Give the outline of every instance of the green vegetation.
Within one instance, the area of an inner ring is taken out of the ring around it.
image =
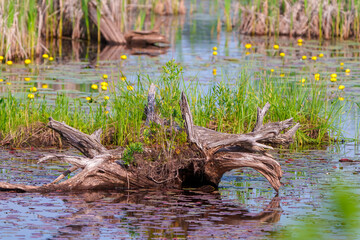
[[[130,143],[126,148],[123,153],[122,159],[124,162],[124,164],[128,166],[134,162],[134,153],[142,153],[143,151],[143,146],[141,142],[136,142],[134,143]]]
[[[321,204],[326,206],[328,210],[326,216],[322,215],[310,216],[304,218],[294,225],[273,234],[274,239],[292,239],[296,240],[309,239],[357,239],[359,235],[360,206],[358,202],[359,194],[353,191],[358,187],[349,182],[337,183],[330,192],[330,196],[327,196]],[[340,178],[337,179],[341,182]]]
[[[81,98],[72,99],[62,94],[58,94],[54,104],[49,104],[46,96],[38,93],[22,93],[22,97],[16,97],[10,92],[0,98],[0,137],[14,136],[14,145],[22,144],[21,139],[16,139],[18,129],[23,126],[29,127],[38,122],[46,123],[50,116],[57,120],[62,121],[86,133],[91,133],[102,126],[105,132],[113,132],[113,136],[105,143],[124,146],[130,143],[144,140],[142,131],[145,119],[144,109],[147,103],[147,93],[149,85],[153,82],[157,87],[157,105],[159,114],[169,122],[169,129],[177,125],[182,126],[182,119],[179,105],[180,93],[184,90],[189,99],[194,118],[195,124],[228,133],[249,133],[255,124],[257,107],[262,107],[267,101],[272,105],[265,121],[280,121],[291,117],[302,125],[296,136],[297,143],[301,145],[311,143],[319,144],[331,141],[333,136],[339,133],[336,123],[342,108],[342,102],[337,99],[328,99],[327,84],[314,80],[296,82],[273,76],[271,72],[258,73],[251,75],[245,70],[235,79],[229,79],[214,83],[205,90],[197,83],[184,81],[182,77],[182,67],[170,60],[163,68],[163,72],[159,79],[152,79],[147,76],[139,75],[135,84],[131,83],[120,73],[118,83],[106,82],[106,76],[100,86],[92,83],[93,93],[85,99]],[[175,140],[176,135],[167,134],[167,130],[163,130],[164,145],[170,150],[175,148],[176,142],[183,142]]]

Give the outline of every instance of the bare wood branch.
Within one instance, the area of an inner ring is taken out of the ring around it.
[[[222,154],[216,157],[216,164],[224,173],[233,169],[244,167],[250,167],[256,170],[264,176],[269,182],[276,191],[278,191],[281,185],[280,180],[282,176],[281,166],[278,162],[271,157],[260,154],[252,153],[237,152],[235,153],[228,153]]]
[[[60,160],[71,164],[78,167],[83,168],[92,160],[90,159],[77,156],[59,155],[55,154],[57,155],[48,155],[38,160],[38,163],[42,163],[47,161],[50,160]]]
[[[152,83],[150,86],[148,94],[148,103],[146,108],[146,112],[147,118],[145,124],[147,126],[149,126],[151,122],[153,122],[162,125],[160,118],[157,114],[156,111],[156,103],[155,98],[156,88],[155,84]]]
[[[103,132],[102,128],[99,129],[93,132],[90,136],[91,137],[99,143],[101,142],[101,136]]]
[[[55,184],[62,180],[64,178],[71,173],[77,170],[78,169],[80,168],[76,166],[74,166],[69,169],[65,171],[60,175],[52,182],[49,184]]]
[[[203,156],[207,156],[207,152],[201,141],[199,141],[198,136],[195,130],[195,126],[193,122],[193,118],[190,109],[186,96],[184,92],[182,92],[181,95],[180,104],[180,108],[182,113],[182,117],[184,121],[185,129],[185,130],[187,134],[187,139],[190,144],[191,144],[191,147],[200,152]]]
[[[74,147],[76,148],[86,156],[90,158],[94,158],[97,155],[107,153],[107,149],[102,145],[94,138],[93,137],[83,133],[76,129],[69,126],[64,123],[58,122],[51,118],[49,118],[49,122],[47,126],[52,129],[59,133],[62,138],[67,141]]]
[[[264,118],[266,114],[270,107],[270,104],[267,102],[262,110],[259,106],[257,109],[257,120],[254,128],[252,132],[258,131],[261,130],[263,123]]]

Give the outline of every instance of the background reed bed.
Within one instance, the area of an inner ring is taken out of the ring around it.
[[[302,36],[329,39],[333,37],[339,37],[343,39],[347,39],[353,37],[359,40],[360,34],[359,18],[360,4],[358,0],[352,1],[348,0],[342,1],[336,0],[332,1],[320,0],[268,0],[264,1],[258,1],[255,5],[250,2],[241,5],[241,18],[239,30],[242,34],[261,35],[277,35]]]
[[[5,59],[23,58],[31,58],[35,56],[48,51],[47,47],[47,43],[55,38],[61,38],[65,37],[73,39],[84,39],[101,41],[100,32],[101,26],[90,21],[89,3],[94,2],[96,6],[97,21],[98,24],[105,8],[107,14],[109,14],[117,26],[124,32],[135,29],[139,31],[143,29],[145,19],[149,19],[155,15],[171,15],[184,14],[186,11],[184,0],[136,0],[131,2],[124,0],[115,1],[113,0],[47,0],[2,0],[0,3],[0,35],[2,36],[0,40],[0,55],[5,57]]]

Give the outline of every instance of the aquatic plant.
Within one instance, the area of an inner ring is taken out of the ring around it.
[[[354,189],[358,188],[352,183],[342,181],[340,177],[336,178],[338,182],[334,184],[330,190],[323,199],[321,205],[326,205],[328,210],[328,216],[319,215],[305,216],[301,219],[296,221],[296,223],[291,226],[284,228],[277,232],[274,232],[272,236],[276,239],[338,239],[342,238],[349,239],[356,239],[359,235],[360,206],[357,200],[360,196]]]
[[[16,98],[11,92],[0,97],[0,134],[2,138],[2,144],[10,143],[16,145],[20,145],[26,143],[21,136],[22,127],[30,127],[39,122],[45,123],[50,116],[57,120],[62,121],[86,133],[90,133],[101,127],[104,128],[104,137],[106,144],[114,144],[123,146],[132,142],[141,141],[141,130],[144,126],[144,110],[147,99],[148,88],[151,83],[155,83],[158,89],[157,104],[160,114],[170,121],[170,128],[176,125],[182,125],[178,103],[181,91],[185,91],[189,99],[193,114],[195,124],[223,132],[234,133],[248,132],[254,127],[257,106],[263,106],[267,101],[272,105],[272,114],[266,121],[274,122],[292,117],[302,125],[298,132],[296,139],[298,144],[331,142],[333,136],[339,132],[334,122],[339,115],[342,105],[336,102],[332,104],[327,92],[327,86],[325,82],[311,81],[302,82],[286,81],[274,75],[258,72],[255,78],[245,68],[236,79],[225,79],[210,86],[205,92],[198,83],[183,81],[183,68],[172,60],[164,66],[162,75],[157,79],[152,79],[146,75],[139,74],[135,82],[129,82],[122,73],[118,74],[117,85],[113,82],[105,82],[90,85],[92,89],[91,95],[86,98],[77,98],[73,99],[63,94],[58,94],[53,105],[48,103],[44,94],[34,90],[34,85],[30,96],[26,92]],[[164,137],[165,144],[168,148],[175,149],[175,140]],[[300,85],[306,83],[306,88]],[[162,136],[167,136],[165,131]],[[105,90],[100,87],[106,86]]]

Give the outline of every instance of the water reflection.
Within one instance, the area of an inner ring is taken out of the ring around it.
[[[163,193],[139,191],[135,192],[116,193],[104,192],[83,193],[74,195],[51,196],[57,198],[61,197],[66,209],[72,209],[70,214],[47,220],[55,221],[59,228],[52,238],[75,237],[84,237],[84,231],[86,236],[104,237],[104,233],[108,232],[124,238],[128,237],[153,238],[159,237],[172,238],[185,238],[190,236],[193,238],[234,236],[239,237],[248,235],[250,229],[252,235],[256,234],[265,235],[273,228],[271,224],[279,221],[282,211],[280,207],[280,198],[274,197],[266,207],[259,213],[252,213],[236,202],[223,200],[219,194],[206,194],[180,191]]]

